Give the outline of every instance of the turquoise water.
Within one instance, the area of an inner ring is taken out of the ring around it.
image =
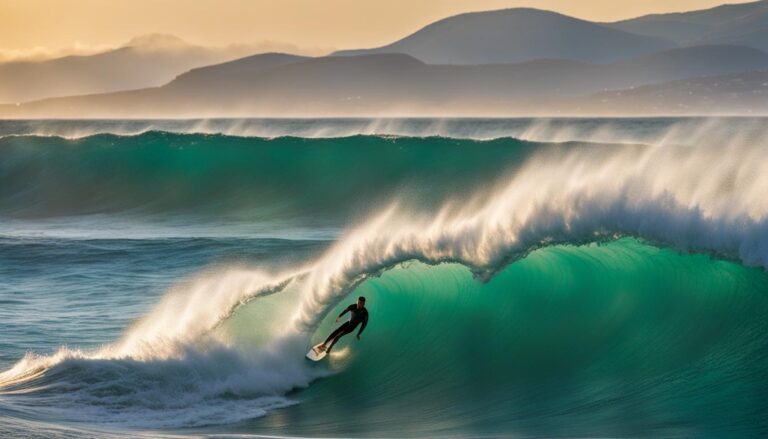
[[[768,277],[761,271],[700,256],[684,255],[631,240],[622,240],[602,246],[558,247],[541,250],[511,265],[486,284],[478,283],[464,267],[449,264],[431,268],[417,263],[397,268],[359,286],[353,295],[366,295],[371,311],[371,328],[361,341],[347,340],[338,346],[346,352],[330,362],[335,374],[294,395],[302,402],[278,415],[261,418],[241,430],[304,435],[397,436],[406,432],[442,436],[470,435],[573,436],[705,436],[752,435],[766,428],[764,398],[768,391],[766,345],[768,301]],[[332,317],[326,318],[318,334],[324,334],[332,329]],[[233,325],[247,325],[251,318],[236,319]]]
[[[324,437],[757,437],[768,431],[768,274],[768,207],[764,200],[767,137],[753,120],[585,120],[548,121],[229,121],[207,122],[213,133],[189,134],[203,122],[0,122],[0,155],[0,329],[0,432],[7,436],[264,435]],[[334,329],[333,317],[359,294],[367,296],[371,322],[359,342],[347,336],[327,361],[316,365],[302,358],[307,348]],[[297,133],[272,139],[226,134],[227,129]],[[71,138],[49,137],[43,128],[85,133]],[[351,137],[314,137],[348,130]],[[455,137],[420,137],[438,131]],[[408,129],[408,137],[387,136]]]
[[[391,138],[371,136],[326,139],[286,138],[272,139],[148,132],[134,136],[103,134],[77,139],[30,136],[0,137],[3,160],[0,164],[0,211],[17,218],[43,218],[114,213],[145,216],[155,214],[166,220],[173,215],[192,216],[209,216],[202,225],[208,225],[223,215],[239,217],[241,221],[279,219],[306,220],[310,215],[338,221],[355,213],[363,214],[407,189],[407,194],[437,207],[445,196],[469,191],[497,177],[535,148],[533,144],[512,139],[481,141],[440,138]]]

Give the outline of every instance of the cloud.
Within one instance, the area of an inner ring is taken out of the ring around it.
[[[335,51],[337,49],[330,47],[316,47],[300,46],[290,43],[267,40],[264,41],[229,45],[225,48],[232,50],[240,50],[254,53],[278,52],[309,56],[323,56]]]
[[[72,55],[91,55],[115,49],[119,46],[105,44],[97,45],[91,45],[79,42],[75,42],[71,45],[57,48],[53,48],[42,46],[36,46],[31,48],[19,49],[8,49],[0,48],[0,63],[26,61],[38,61]]]
[[[146,42],[154,42],[158,44],[149,44],[150,48],[156,50],[161,49],[164,45],[157,43],[158,35],[151,34],[136,37],[124,44],[117,45],[103,44],[92,45],[75,41],[72,45],[55,48],[40,46],[22,49],[10,49],[0,48],[0,63],[35,61],[40,61],[74,55],[91,55],[117,49],[121,47],[132,46],[137,47],[138,41],[142,43],[138,47],[148,48]],[[315,56],[327,55],[336,49],[329,47],[305,47],[278,41],[265,40],[256,42],[242,43],[236,43],[219,47],[208,47],[208,49],[218,50],[236,55],[243,55],[270,52],[282,52],[300,55]],[[181,40],[177,39],[176,47],[187,44]],[[160,35],[166,39],[175,37],[168,35]]]

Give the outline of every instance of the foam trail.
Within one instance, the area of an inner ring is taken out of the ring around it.
[[[306,386],[315,378],[327,375],[326,370],[310,368],[303,359],[305,339],[290,333],[267,336],[275,342],[255,348],[233,346],[224,331],[216,331],[218,324],[229,317],[237,307],[255,298],[280,291],[299,276],[300,272],[273,273],[245,268],[230,268],[205,272],[172,288],[155,308],[132,326],[117,342],[92,351],[63,348],[51,355],[28,354],[10,369],[0,374],[0,392],[13,395],[13,409],[28,412],[30,416],[61,422],[99,423],[115,427],[174,428],[233,423],[262,416],[269,411],[296,403],[283,396],[292,389]],[[269,325],[260,324],[261,331],[270,331]]]
[[[242,268],[229,269],[202,273],[171,288],[155,308],[129,328],[117,342],[89,352],[64,347],[51,356],[28,355],[7,371],[0,374],[0,386],[5,387],[36,378],[51,367],[66,360],[103,360],[126,359],[141,361],[153,361],[185,358],[193,350],[214,350],[226,346],[227,340],[212,332],[217,325],[231,315],[237,307],[259,296],[270,294],[283,289],[301,273],[295,272],[276,274]]]

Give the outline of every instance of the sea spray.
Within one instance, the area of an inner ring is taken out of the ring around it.
[[[481,194],[466,205],[450,204],[433,216],[413,216],[394,207],[342,238],[308,275],[304,305],[296,317],[297,325],[314,324],[318,309],[332,305],[368,276],[408,260],[417,260],[428,263],[458,262],[470,267],[482,278],[486,279],[509,263],[534,249],[553,244],[577,244],[631,236],[689,251],[709,252],[740,259],[743,263],[768,268],[768,203],[761,194],[768,185],[768,164],[761,144],[735,137],[729,144],[706,144],[674,147],[665,145],[594,150],[573,148],[551,149],[534,156],[500,187],[489,194]]]

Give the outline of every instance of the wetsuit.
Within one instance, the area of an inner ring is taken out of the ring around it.
[[[362,325],[357,335],[360,336],[367,325],[368,321],[368,310],[364,307],[358,309],[356,304],[352,304],[345,309],[339,316],[340,319],[347,312],[351,313],[351,319],[343,324],[329,335],[325,342],[327,346],[326,350],[330,352],[331,349],[341,337],[354,331],[357,326],[362,323]]]

